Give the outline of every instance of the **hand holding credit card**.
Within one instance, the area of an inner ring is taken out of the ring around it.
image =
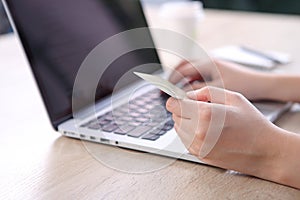
[[[187,98],[186,93],[185,91],[179,88],[173,84],[166,80],[158,76],[154,75],[137,72],[135,72],[133,73],[143,79],[152,84],[167,94],[177,99],[185,99]]]

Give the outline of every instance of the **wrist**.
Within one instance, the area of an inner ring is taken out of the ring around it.
[[[279,128],[272,123],[268,123],[262,131],[259,137],[256,141],[254,152],[256,152],[253,161],[254,165],[249,170],[249,174],[263,179],[280,183],[284,178],[284,169],[282,165],[284,154],[282,150],[282,146],[285,146],[285,136],[282,129]]]
[[[282,164],[285,156],[283,150],[286,145],[286,136],[284,132],[284,130],[279,128],[274,125],[270,136],[269,134],[268,140],[265,145],[266,149],[266,158],[264,164],[263,173],[266,179],[272,181],[276,182],[280,182],[279,180],[283,179],[284,173],[283,165]]]
[[[275,99],[277,95],[274,96],[273,91],[275,87],[279,88],[275,85],[277,84],[276,81],[275,75],[273,75],[262,73],[255,73],[251,75],[252,77],[252,83],[254,87],[252,87],[253,91],[252,92],[253,96],[252,100],[266,100],[264,99],[274,100],[274,97]]]
[[[300,83],[300,77],[298,76],[283,75],[277,74],[269,74],[259,73],[258,74],[254,75],[258,77],[253,79],[255,83],[255,100],[265,99],[268,100],[282,101],[284,102],[288,101],[299,102],[300,98],[299,99],[300,94],[298,88],[298,87]]]
[[[282,139],[280,147],[279,145],[280,150],[280,154],[277,158],[277,168],[280,170],[277,170],[277,176],[272,178],[277,182],[286,185],[294,187],[300,189],[300,163],[299,159],[300,145],[299,147],[300,141],[300,136],[296,134],[288,132],[289,131],[282,130]]]
[[[266,141],[265,155],[266,155],[261,163],[258,177],[278,183],[298,188],[300,188],[300,161],[298,161],[298,154],[300,150],[299,144],[300,142],[300,137],[297,135],[284,130],[274,125],[273,129],[270,133],[272,134],[267,137],[269,141]]]

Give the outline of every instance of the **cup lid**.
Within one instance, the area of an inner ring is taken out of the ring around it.
[[[202,2],[198,1],[194,1],[184,2],[180,1],[178,2],[169,2],[162,4],[159,13],[160,16],[166,18],[197,18],[201,19],[204,18],[204,13],[203,6]]]

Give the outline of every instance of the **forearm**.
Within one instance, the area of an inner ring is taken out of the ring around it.
[[[257,146],[262,147],[257,149],[257,150],[263,154],[262,158],[255,161],[255,166],[258,168],[254,168],[255,172],[250,172],[249,174],[268,180],[300,189],[300,161],[299,157],[300,147],[300,135],[295,134],[274,126],[266,132],[264,137],[260,138]]]
[[[281,75],[273,74],[275,75],[264,74],[260,74],[257,79],[258,80],[256,83],[257,87],[257,98],[260,99],[267,99],[281,101],[285,101],[300,102],[300,75],[296,76],[288,75]]]
[[[281,134],[282,140],[278,142],[278,148],[280,151],[278,156],[276,160],[277,164],[273,167],[277,169],[277,170],[273,177],[272,178],[273,181],[300,189],[300,161],[299,157],[300,147],[300,135],[292,133],[286,131],[281,129]]]

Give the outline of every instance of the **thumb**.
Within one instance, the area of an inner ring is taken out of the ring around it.
[[[187,97],[193,100],[200,101],[209,102],[219,104],[226,104],[226,96],[228,95],[229,91],[220,88],[209,86],[205,87],[204,87],[198,90],[187,92]]]

